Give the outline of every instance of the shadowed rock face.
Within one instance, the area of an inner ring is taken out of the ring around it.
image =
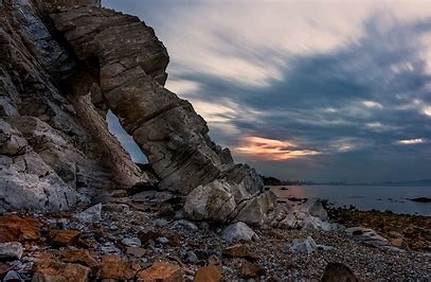
[[[126,188],[149,180],[131,161],[129,156],[107,130],[104,117],[109,109],[118,116],[123,126],[146,154],[160,181],[159,185],[161,189],[187,195],[186,212],[193,219],[224,221],[239,220],[253,224],[262,224],[274,202],[272,195],[263,191],[263,183],[254,170],[245,165],[235,165],[228,149],[223,149],[210,140],[206,123],[194,110],[191,104],[163,87],[167,77],[165,70],[169,61],[168,53],[153,31],[136,17],[101,8],[98,0],[77,0],[73,1],[53,0],[46,1],[34,0],[26,2],[5,1],[2,11],[20,27],[16,39],[2,27],[1,43],[10,50],[17,50],[19,54],[10,52],[1,62],[2,78],[7,89],[3,105],[4,121],[16,131],[17,137],[27,142],[31,152],[36,154],[73,193],[85,186],[87,195],[92,188],[108,189],[120,185]],[[20,66],[23,71],[16,73],[10,67],[11,63]],[[18,14],[13,11],[16,5],[26,12]],[[17,116],[15,120],[9,122],[8,116]],[[11,148],[19,146],[6,143],[6,147]],[[10,20],[4,20],[6,29]]]

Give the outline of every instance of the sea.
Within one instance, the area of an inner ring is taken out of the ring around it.
[[[280,199],[292,197],[301,198],[319,198],[323,200],[328,200],[330,204],[336,207],[348,207],[352,205],[359,210],[375,210],[384,211],[389,210],[395,213],[404,214],[431,216],[431,203],[423,203],[411,201],[412,198],[423,197],[431,198],[431,187],[423,186],[386,186],[332,185],[302,185],[300,186],[272,186],[271,190],[275,192]]]

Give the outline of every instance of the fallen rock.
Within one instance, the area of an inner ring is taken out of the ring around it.
[[[241,263],[240,270],[240,274],[245,278],[257,278],[265,274],[265,270],[262,267],[255,263],[251,263],[246,261],[244,261]]]
[[[83,266],[79,264],[65,263],[54,261],[46,261],[36,266],[36,270],[32,280],[32,282],[51,282],[56,281],[85,282],[89,281],[90,268]]]
[[[187,195],[184,210],[186,214],[190,219],[197,220],[211,220],[223,222],[227,220],[236,207],[234,196],[232,193],[230,184],[223,181],[216,180],[206,185],[200,185]]]
[[[326,210],[323,205],[321,200],[317,198],[309,198],[305,203],[302,208],[305,211],[312,216],[317,217],[324,221],[328,220],[328,214]]]
[[[135,237],[133,238],[123,238],[121,241],[122,244],[128,247],[140,247],[142,244],[140,239]]]
[[[102,211],[102,204],[100,203],[98,204],[93,206],[73,216],[75,218],[82,223],[92,223],[101,221],[102,219],[101,215]]]
[[[331,246],[321,245],[316,243],[311,236],[308,236],[307,239],[302,241],[298,239],[294,239],[290,247],[293,252],[307,253],[309,254],[315,251],[316,250],[321,250],[325,251],[332,250],[335,248]]]
[[[329,263],[326,267],[321,279],[322,282],[354,282],[359,281],[354,274],[350,268],[343,264],[339,263]]]
[[[224,231],[222,236],[225,241],[232,243],[232,242],[247,241],[254,240],[259,238],[257,234],[249,227],[244,223],[242,222],[237,222],[237,223],[229,225]]]
[[[52,244],[59,246],[67,246],[75,244],[78,240],[80,236],[80,231],[76,230],[66,230],[53,229],[49,230],[49,238]]]
[[[23,241],[35,241],[40,239],[40,232],[41,224],[37,219],[29,217],[21,217],[13,215],[9,215],[5,216],[0,216],[0,242]]]
[[[217,282],[221,281],[222,275],[222,271],[221,273],[220,267],[214,265],[210,265],[208,266],[202,267],[198,269],[195,275],[194,280],[196,282]]]
[[[6,243],[0,243],[0,259],[8,260],[21,259],[24,250],[22,244],[18,242],[10,242]]]
[[[93,268],[98,264],[96,260],[91,256],[88,250],[83,249],[79,249],[77,250],[67,250],[65,251],[61,254],[63,263],[64,262],[71,263],[76,263]]]
[[[346,229],[345,232],[354,239],[366,245],[372,246],[377,248],[386,247],[390,246],[390,242],[385,238],[382,236],[378,234],[373,230],[368,228],[360,227],[352,227]]]
[[[134,279],[135,275],[138,270],[136,266],[130,263],[118,256],[114,255],[108,255],[103,257],[100,264],[99,275],[98,274],[99,279],[110,279],[125,280]]]
[[[137,277],[137,281],[152,282],[178,282],[183,281],[183,271],[178,265],[166,262],[156,262],[150,267],[143,270],[138,273]]]
[[[237,245],[230,246],[223,249],[222,254],[227,257],[233,257],[244,258],[252,260],[256,260],[256,256],[252,255],[249,249],[246,245],[242,244],[235,244]]]

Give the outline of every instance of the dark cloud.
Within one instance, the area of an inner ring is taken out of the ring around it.
[[[239,130],[240,134],[235,136],[217,127],[211,128],[211,135],[218,142],[234,147],[238,146],[241,136],[255,136],[278,140],[293,140],[304,148],[320,151],[320,155],[285,161],[268,161],[237,155],[238,160],[250,162],[263,173],[284,177],[317,180],[375,181],[417,179],[429,177],[431,166],[431,117],[424,114],[424,107],[431,104],[430,77],[424,55],[428,47],[422,43],[421,37],[431,32],[431,20],[401,21],[385,13],[374,13],[363,24],[364,35],[330,51],[309,53],[302,55],[283,53],[286,67],[282,69],[282,79],[272,81],[269,87],[248,87],[200,73],[178,74],[175,78],[200,82],[202,88],[189,96],[217,104],[225,97],[239,106],[239,111],[236,116],[220,113],[220,117]],[[254,52],[246,48],[228,34],[219,33],[218,37],[230,54],[236,54],[244,58],[252,57],[281,56],[278,51],[269,49],[261,52]],[[135,1],[112,1],[104,1],[109,6],[133,13]],[[149,1],[146,6],[149,11],[157,10],[168,2]],[[423,144],[401,145],[397,141],[418,138],[426,140]],[[156,29],[158,24],[165,25],[155,12],[149,19]],[[241,115],[241,108],[258,112],[258,116]],[[290,151],[288,146],[280,150]]]

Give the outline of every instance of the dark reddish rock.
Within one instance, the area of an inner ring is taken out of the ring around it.
[[[67,250],[63,252],[62,251],[61,257],[62,255],[62,261],[70,263],[77,263],[92,268],[96,267],[98,263],[97,262],[94,257],[90,254],[88,250],[83,249],[79,249],[77,250]]]
[[[37,219],[29,217],[21,217],[13,215],[6,216],[0,216],[0,242],[21,241],[36,241],[40,239],[40,232],[41,224]]]
[[[263,268],[257,264],[248,262],[249,261],[243,261],[241,264],[240,269],[240,273],[242,277],[247,278],[257,278],[264,274],[265,274],[265,272]]]
[[[350,269],[350,268],[343,264],[339,263],[329,263],[326,267],[322,277],[321,280],[323,282],[354,282],[358,281],[358,280],[354,274]]]
[[[225,248],[222,253],[223,253],[224,256],[229,257],[233,257],[244,258],[252,260],[256,260],[256,256],[251,254],[250,250],[249,249],[246,245],[242,244],[235,244],[237,245],[230,246]]]
[[[217,282],[221,281],[222,275],[221,268],[214,265],[210,265],[208,266],[202,267],[198,269],[195,275],[194,280],[196,282]]]
[[[68,246],[77,243],[81,233],[77,230],[67,230],[51,229],[49,232],[49,237],[50,241],[53,245],[62,246]]]
[[[57,261],[45,261],[37,265],[35,271],[32,282],[51,282],[56,281],[85,282],[89,281],[89,276],[91,271],[90,268],[80,265],[81,264],[64,263]]]
[[[114,255],[108,255],[103,257],[101,262],[99,272],[99,279],[107,279],[128,280],[133,279],[140,267],[136,265],[125,260],[118,256]]]

